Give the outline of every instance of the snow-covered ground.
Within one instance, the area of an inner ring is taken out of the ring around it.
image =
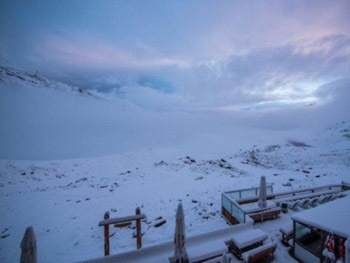
[[[112,217],[133,215],[137,206],[147,215],[147,221],[143,223],[143,246],[149,246],[172,240],[175,226],[175,214],[178,203],[182,201],[185,213],[186,234],[190,236],[226,227],[226,223],[221,214],[221,192],[259,185],[261,175],[265,175],[268,183],[274,183],[274,192],[284,191],[350,180],[350,121],[331,119],[326,122],[300,117],[301,123],[291,118],[289,122],[280,117],[273,118],[263,115],[257,117],[248,112],[236,113],[183,110],[179,111],[161,112],[139,108],[126,100],[92,92],[88,92],[19,71],[0,67],[0,263],[19,261],[21,239],[27,226],[32,225],[37,236],[38,262],[73,262],[103,256],[103,229],[97,225],[107,210]],[[112,229],[115,233],[111,239],[111,254],[135,249],[135,241],[132,228]],[[270,237],[279,240],[278,227],[272,221],[266,223],[263,227]],[[286,253],[281,246],[276,254],[276,262],[285,262]],[[164,224],[156,228],[157,223],[165,220]],[[281,125],[277,125],[276,120],[283,120]],[[314,125],[320,121],[323,125]],[[286,220],[284,214],[281,223]],[[323,123],[329,124],[325,129]]]

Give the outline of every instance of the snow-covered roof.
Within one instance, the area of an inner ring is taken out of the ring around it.
[[[301,212],[292,216],[292,219],[301,223],[307,224],[331,233],[344,237],[350,237],[350,195],[342,198],[335,200],[312,209]]]

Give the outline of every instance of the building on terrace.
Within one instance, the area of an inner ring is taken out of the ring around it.
[[[350,196],[344,197],[311,209],[300,212],[292,216],[293,224],[293,253],[296,258],[302,262],[314,263],[329,262],[345,262],[346,241],[350,246]]]

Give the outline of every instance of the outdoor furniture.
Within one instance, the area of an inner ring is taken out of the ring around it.
[[[277,247],[277,243],[276,242],[272,242],[248,251],[242,254],[242,257],[246,263],[249,263],[254,262],[269,255],[273,255]]]
[[[220,261],[222,257],[223,256],[218,256],[220,257],[211,258],[213,259],[203,261],[203,263],[218,263],[222,262]]]
[[[326,203],[328,198],[328,195],[324,195],[320,197],[318,201],[320,205],[321,204]]]
[[[303,199],[308,198],[306,199],[311,199],[315,197],[320,197],[326,195],[339,193],[339,190],[332,189],[334,190],[315,191],[310,192],[312,193],[300,194],[294,194],[287,197],[281,197],[283,198],[277,197],[275,197],[274,201],[276,202],[277,206],[279,206],[284,202],[292,202]]]
[[[223,254],[228,252],[228,249],[224,242],[215,240],[215,241],[208,242],[202,241],[204,242],[195,246],[187,246],[187,256],[189,263],[196,263],[205,262],[212,259],[221,257]]]
[[[273,219],[277,218],[281,211],[281,209],[280,207],[276,207],[276,208],[266,210],[259,212],[247,214],[254,220],[254,222],[266,221],[265,220]]]
[[[327,202],[332,201],[336,199],[336,195],[334,194],[330,194],[327,199]]]
[[[281,232],[282,236],[281,242],[286,246],[289,246],[289,240],[293,238],[293,225],[291,224],[286,224],[288,225],[281,226],[279,230]]]
[[[299,200],[297,203],[298,206],[302,208],[308,208],[308,207],[310,200],[306,198],[306,199]]]
[[[298,202],[296,201],[289,201],[288,204],[288,206],[291,210],[296,211],[297,209]]]
[[[261,230],[259,229],[252,229],[254,230],[250,230],[242,232],[234,236],[231,240],[226,242],[226,244],[228,247],[229,252],[230,252],[237,256],[237,258],[241,259],[241,256],[244,252],[262,245],[263,241],[267,239],[267,234]]]
[[[336,198],[344,198],[342,197],[348,196],[343,192],[339,192],[337,193],[336,194]]]
[[[318,202],[318,197],[316,197],[312,199],[309,204],[311,207],[316,207]]]

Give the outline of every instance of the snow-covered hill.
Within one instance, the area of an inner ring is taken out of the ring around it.
[[[32,225],[37,236],[38,262],[71,262],[103,256],[103,229],[97,225],[106,211],[110,211],[111,217],[124,216],[134,213],[136,206],[148,216],[143,225],[143,246],[149,246],[173,239],[176,205],[181,201],[185,210],[186,232],[189,236],[221,228],[227,224],[220,215],[221,193],[228,190],[258,186],[261,175],[266,175],[268,183],[273,183],[276,192],[350,180],[350,121],[335,122],[326,129],[314,129],[304,126],[275,129],[268,125],[258,126],[226,113],[210,112],[157,112],[139,108],[121,100],[83,91],[33,75],[1,67],[0,84],[0,215],[0,262],[18,262],[20,253],[19,245],[26,226]],[[135,249],[135,241],[132,228],[113,229],[111,243],[111,254]],[[272,227],[268,233],[270,239],[279,239],[279,231]],[[285,262],[285,253],[277,250],[275,263]]]
[[[80,88],[70,86],[61,82],[56,81],[40,76],[38,72],[32,74],[24,71],[11,68],[7,67],[0,66],[0,80],[3,86],[7,86],[13,89],[13,88],[17,89],[21,87],[25,87],[27,89],[31,87],[34,88],[39,88],[52,89],[58,91],[69,91],[77,93],[84,95],[92,96],[96,96],[95,95],[87,91]]]

